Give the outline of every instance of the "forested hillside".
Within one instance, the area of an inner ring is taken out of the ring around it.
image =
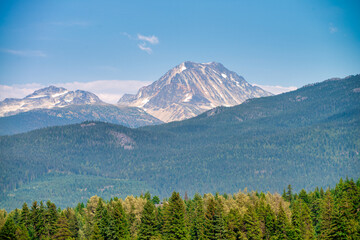
[[[161,202],[157,196],[152,197],[149,192],[139,197],[128,196],[124,199],[114,198],[107,201],[97,196],[90,197],[86,204],[80,203],[74,208],[59,209],[52,201],[42,202],[34,201],[29,207],[25,202],[21,209],[16,209],[8,213],[4,210],[0,210],[0,239],[98,239],[189,239],[193,240],[200,239],[234,239],[287,239],[291,240],[306,239],[360,239],[360,217],[359,213],[360,201],[360,179],[356,183],[351,179],[340,180],[335,188],[323,190],[321,187],[309,192],[303,190],[295,194],[289,184],[283,195],[243,190],[233,194],[197,194],[190,200],[185,192],[184,201],[178,192],[173,192],[170,198]]]
[[[48,183],[48,199],[57,197],[54,184],[46,177],[50,174],[59,173],[70,179],[77,176],[98,177],[141,183],[143,192],[150,190],[161,197],[169,196],[174,190],[190,194],[212,192],[234,192],[245,187],[260,191],[281,191],[286,183],[291,182],[295,190],[312,189],[316,186],[333,186],[340,177],[358,177],[360,170],[360,74],[343,79],[331,80],[306,86],[295,91],[275,96],[249,100],[241,105],[229,108],[220,107],[209,111],[193,119],[156,126],[131,129],[122,126],[97,122],[90,122],[67,126],[47,128],[13,136],[0,137],[0,185],[2,192],[0,206],[12,208],[11,203],[34,199],[34,196],[18,194],[34,184]],[[61,197],[78,196],[77,203],[81,200],[80,190],[85,188],[81,181]],[[92,194],[108,185],[100,181]],[[109,195],[115,196],[119,192],[110,190]],[[133,193],[138,194],[140,189],[136,188]],[[128,193],[129,188],[123,191]]]

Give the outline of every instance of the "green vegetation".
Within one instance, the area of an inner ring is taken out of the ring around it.
[[[36,200],[45,202],[49,200],[60,203],[57,205],[62,208],[69,206],[73,206],[80,201],[85,203],[89,197],[96,195],[101,195],[104,199],[108,199],[118,197],[124,198],[128,195],[135,194],[140,195],[142,192],[151,191],[144,182],[108,178],[93,176],[86,176],[56,173],[52,173],[38,179],[22,186],[21,188],[10,191],[7,194],[2,200],[1,207],[9,210],[21,206],[25,201],[29,204]]]
[[[105,201],[97,196],[93,196],[88,200],[86,205],[79,203],[75,208],[57,209],[54,203],[49,201],[45,204],[34,201],[30,209],[25,202],[21,210],[16,209],[8,213],[4,210],[0,210],[0,239],[124,239],[174,239],[192,240],[245,239],[271,240],[280,239],[298,240],[333,239],[360,239],[360,217],[359,213],[360,199],[360,179],[355,183],[352,179],[340,180],[334,188],[325,190],[317,188],[313,191],[307,192],[303,189],[300,193],[284,192],[283,196],[277,194],[241,191],[234,194],[206,194],[202,196],[196,194],[193,199],[182,200],[179,193],[173,192],[170,198],[161,204],[154,205],[153,200],[149,192],[139,197],[128,196],[124,200],[116,198]]]
[[[109,179],[124,179],[143,184],[146,191],[146,186],[152,186],[151,191],[162,198],[170,195],[174,189],[192,196],[197,192],[201,194],[208,192],[233,192],[246,187],[252,190],[265,191],[281,191],[286,182],[291,182],[294,191],[314,189],[317,185],[323,187],[334,186],[336,179],[348,176],[356,179],[360,171],[360,74],[346,79],[328,81],[301,88],[296,91],[275,96],[249,100],[245,103],[231,108],[217,108],[192,119],[155,126],[132,129],[117,125],[95,122],[42,129],[23,134],[0,137],[0,207],[5,207],[4,203],[15,190],[20,191],[36,181],[40,182],[50,173],[58,172],[76,176],[92,178],[103,177]],[[134,194],[139,194],[139,187],[132,190],[130,186],[125,188]],[[109,189],[109,197],[116,196],[117,191]],[[58,200],[61,206],[67,196],[63,193],[63,199]],[[13,201],[18,202],[19,193],[14,195]],[[79,197],[72,205],[83,200]],[[257,221],[247,223],[257,226]],[[75,180],[73,189],[78,188]],[[21,198],[22,202],[31,200]],[[59,189],[52,188],[53,193]],[[254,214],[250,210],[249,217]]]

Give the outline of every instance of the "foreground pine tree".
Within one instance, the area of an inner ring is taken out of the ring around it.
[[[0,239],[3,240],[11,240],[15,239],[16,233],[16,226],[12,218],[10,217],[8,217],[4,225],[1,229],[0,234]]]
[[[163,233],[164,239],[175,240],[175,239],[179,239],[183,240],[187,239],[187,234],[185,224],[185,205],[179,194],[180,193],[173,192],[172,196],[171,196],[167,205],[166,207],[165,205],[164,220]]]
[[[156,210],[154,204],[149,200],[148,200],[145,205],[142,213],[141,222],[139,229],[139,233],[138,238],[140,240],[149,240],[154,238],[155,237],[159,236],[159,232],[157,228],[158,224],[157,222],[155,210]]]

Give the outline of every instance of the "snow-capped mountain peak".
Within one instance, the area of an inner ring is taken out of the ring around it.
[[[215,62],[205,63],[198,63],[187,61],[176,66],[170,70],[158,80],[151,84],[140,89],[136,95],[125,94],[118,102],[121,105],[134,106],[142,108],[149,113],[165,122],[184,119],[192,117],[217,106],[231,106],[239,104],[250,98],[273,95],[272,94],[250,84],[242,77],[227,69],[220,63]]]
[[[14,115],[21,112],[26,112],[35,109],[41,108],[48,109],[56,107],[63,107],[71,105],[96,104],[104,104],[95,94],[89,92],[78,90],[74,91],[70,91],[66,89],[53,86],[50,86],[45,88],[38,90],[22,99],[6,99],[0,102],[0,117]]]

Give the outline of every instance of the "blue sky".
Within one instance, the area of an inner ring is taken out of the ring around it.
[[[11,93],[22,87],[34,88],[51,84],[61,84],[80,87],[95,81],[112,80],[120,86],[117,94],[112,86],[114,99],[126,91],[134,92],[141,85],[147,84],[160,78],[166,71],[184,61],[207,62],[214,61],[223,63],[225,67],[236,72],[250,82],[262,85],[300,86],[334,77],[344,77],[348,75],[360,73],[360,1],[307,1],[277,0],[271,1],[247,0],[161,1],[95,1],[63,0],[30,1],[0,0],[0,95],[19,96],[26,92]],[[134,81],[132,86],[130,80]]]

